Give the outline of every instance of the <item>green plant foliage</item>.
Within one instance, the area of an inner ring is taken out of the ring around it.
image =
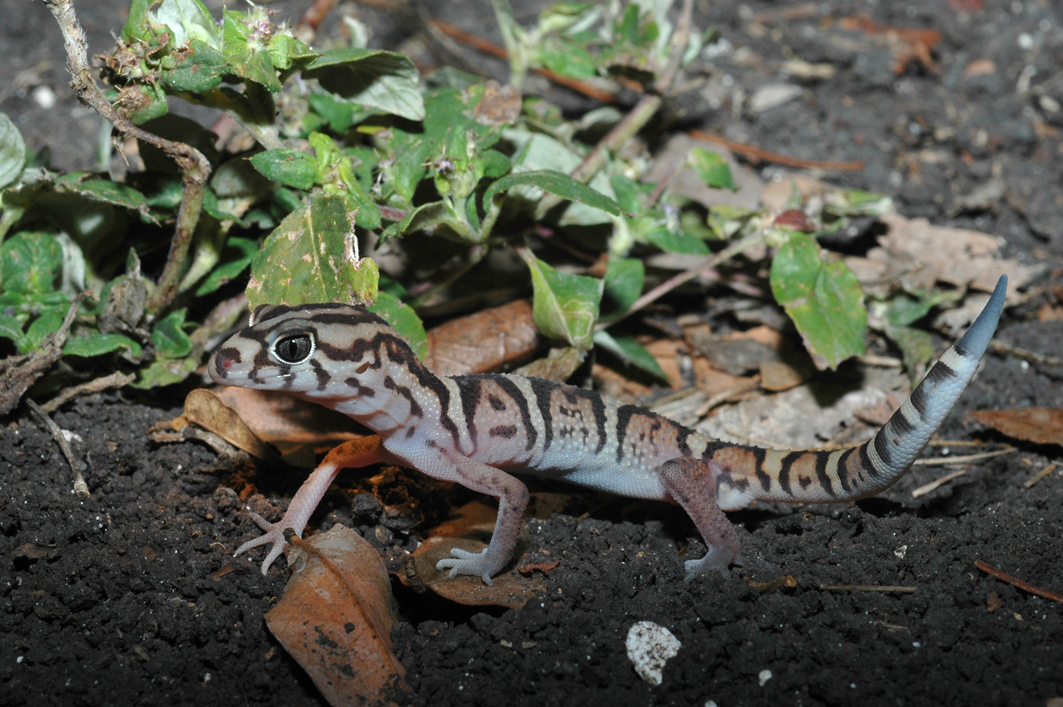
[[[603,291],[603,281],[595,278],[559,272],[535,256],[529,254],[524,257],[531,273],[534,293],[533,302],[533,314],[537,327],[545,336],[567,342],[571,346],[587,351],[592,345],[599,306]]]
[[[844,263],[822,250],[812,237],[795,232],[779,249],[772,262],[770,277],[773,294],[794,322],[818,367],[835,369],[844,359],[864,353],[868,316],[859,282]]]
[[[423,324],[412,308],[401,301],[399,297],[384,291],[380,291],[374,304],[370,304],[367,308],[385,319],[410,345],[417,357],[423,360],[427,350],[427,335]]]
[[[11,121],[6,114],[0,112],[0,189],[14,182],[21,175],[25,160],[25,145],[20,132]]]

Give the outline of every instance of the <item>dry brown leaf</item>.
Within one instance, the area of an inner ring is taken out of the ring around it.
[[[519,116],[522,106],[522,100],[520,92],[511,85],[500,85],[496,80],[488,80],[485,84],[482,98],[473,111],[477,122],[484,125],[497,126],[512,124]]]
[[[1048,444],[1063,445],[1063,409],[1031,408],[1023,408],[1010,410],[975,411],[971,413],[979,422],[1008,436],[1020,440],[1032,442],[1036,444]]]
[[[532,355],[539,346],[538,331],[533,320],[531,304],[525,300],[519,300],[505,305],[449,321],[428,331],[428,346],[424,364],[437,375],[464,375],[494,370],[505,364],[512,364]]]
[[[354,424],[349,417],[316,404],[305,401],[280,391],[262,391],[232,386],[219,388],[215,394],[222,402],[233,409],[265,441],[273,443],[311,444],[317,447],[334,447],[344,442],[365,436],[354,431]]]
[[[1001,273],[1009,276],[1009,292],[1013,293],[1028,284],[1045,269],[1040,265],[1024,265],[1013,259],[1000,258],[999,252],[1004,243],[1002,238],[975,231],[934,226],[925,218],[910,219],[892,213],[879,219],[890,229],[887,234],[879,238],[880,249],[874,249],[868,254],[871,260],[886,261],[897,258],[920,264],[925,272],[924,280],[918,283],[928,289],[937,280],[962,288],[969,286],[987,292],[992,292]]]
[[[307,542],[296,542],[289,554],[289,563],[295,569],[279,602],[264,617],[270,630],[286,650],[306,671],[330,705],[375,705],[394,704],[394,693],[409,690],[403,681],[404,668],[392,652],[391,631],[395,623],[388,573],[376,550],[355,532],[341,525],[337,526]]]
[[[574,347],[563,348],[551,350],[548,356],[534,361],[515,370],[514,373],[525,376],[539,378],[563,383],[579,368],[585,357],[585,353]]]
[[[227,406],[211,391],[204,389],[195,389],[186,396],[184,419],[216,434],[234,446],[259,459],[279,462],[280,458],[276,451],[260,439],[235,410]]]
[[[541,577],[524,577],[514,568],[492,577],[493,585],[485,585],[480,577],[466,576],[449,577],[449,571],[435,570],[439,560],[451,558],[450,550],[455,547],[472,552],[479,552],[486,547],[495,526],[496,510],[481,501],[474,501],[454,511],[448,520],[436,528],[420,547],[412,554],[418,581],[440,596],[464,605],[496,605],[514,609],[522,608],[529,600],[545,594],[545,585]]]

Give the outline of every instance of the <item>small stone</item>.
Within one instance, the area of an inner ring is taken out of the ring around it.
[[[628,657],[632,662],[637,674],[645,681],[655,686],[663,684],[662,670],[667,661],[678,653],[681,643],[673,634],[663,627],[648,621],[641,621],[634,624],[629,630],[626,640],[626,648]]]

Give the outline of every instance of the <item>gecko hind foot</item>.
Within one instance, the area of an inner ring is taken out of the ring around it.
[[[488,548],[480,552],[472,552],[452,547],[451,552],[453,558],[440,560],[435,567],[439,571],[450,570],[448,577],[452,580],[459,575],[467,575],[480,576],[485,585],[492,586],[491,576],[496,570],[492,570],[488,555]]]
[[[733,564],[739,566],[744,565],[736,548],[725,546],[710,547],[707,553],[701,559],[689,560],[684,563],[685,574],[684,581],[689,582],[711,571],[716,571],[726,578],[730,576],[729,566]]]

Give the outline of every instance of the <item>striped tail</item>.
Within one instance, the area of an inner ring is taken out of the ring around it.
[[[888,488],[907,471],[948,414],[973,377],[995,331],[1004,304],[1008,277],[1001,276],[986,306],[959,342],[946,351],[910,396],[870,441],[853,448],[835,451],[784,451],[734,447],[723,447],[712,458],[725,469],[756,468],[746,492],[739,489],[734,502],[721,501],[723,508],[742,507],[741,498],[811,503],[855,500],[872,496]],[[724,486],[734,486],[733,482],[724,481]]]

